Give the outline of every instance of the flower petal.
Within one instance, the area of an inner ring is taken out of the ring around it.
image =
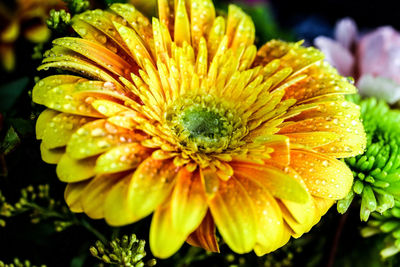
[[[209,200],[209,204],[210,210],[220,233],[225,241],[234,252],[239,253],[245,253],[251,251],[255,244],[257,232],[257,223],[251,200],[249,196],[241,184],[237,180],[235,177],[231,177],[228,181],[221,182],[220,185],[219,190],[212,199]]]
[[[177,175],[176,182],[171,198],[171,211],[172,225],[176,230],[188,235],[198,227],[206,214],[208,208],[206,196],[200,177],[199,173],[193,173],[186,170],[186,168],[182,168]]]
[[[325,55],[325,60],[335,67],[341,75],[348,76],[355,76],[355,71],[354,67],[355,63],[355,59],[351,52],[340,44],[340,43],[336,41],[326,37],[320,36],[315,39],[314,42],[315,46],[321,50]]]
[[[114,146],[129,143],[140,141],[140,136],[134,132],[121,127],[116,126],[104,120],[97,120],[86,124],[77,130],[71,137],[67,145],[67,153],[72,157],[76,159],[81,159],[99,154],[109,150]]]
[[[150,150],[136,143],[132,143],[130,144],[126,144],[115,147],[100,156],[97,160],[95,169],[96,173],[112,173],[124,171],[136,168],[143,160],[150,156]]]
[[[348,193],[351,188],[353,181],[353,175],[349,168],[342,162],[338,160],[315,152],[295,149],[291,151],[291,166],[303,179],[309,189],[311,194],[318,197],[335,200],[344,198]]]
[[[90,217],[94,219],[99,219],[104,217],[104,203],[107,196],[110,191],[114,185],[118,183],[121,177],[121,174],[113,175],[100,175],[93,178],[85,188],[82,193],[80,200],[83,211]]]
[[[169,195],[175,183],[175,178],[179,170],[170,160],[155,160],[149,157],[141,163],[134,173],[129,179],[125,179],[113,188],[106,200],[105,207],[105,217],[107,222],[111,225],[122,225],[134,222],[147,216],[157,208]]]
[[[168,204],[164,206],[158,207],[153,216],[150,229],[150,248],[154,256],[161,258],[166,258],[172,255],[182,246],[186,239],[188,234],[185,234],[172,226],[172,213],[171,208]]]
[[[301,183],[291,176],[275,167],[266,165],[253,164],[240,162],[235,162],[231,164],[234,169],[234,173],[235,173],[259,183],[266,188],[277,198],[289,200],[300,203],[304,203],[308,201],[308,195],[305,187]]]
[[[40,140],[41,139],[43,138],[43,135],[48,123],[57,115],[60,113],[50,109],[47,109],[43,111],[39,116],[36,123],[36,138]]]
[[[62,147],[66,145],[70,139],[72,135],[78,128],[92,120],[91,118],[74,115],[62,113],[55,116],[48,122],[46,127],[43,133],[43,142],[44,146],[50,149],[56,148],[58,147]]]
[[[56,164],[60,161],[61,157],[65,154],[65,148],[60,148],[50,149],[45,146],[42,141],[40,146],[41,156],[43,161],[50,164]]]
[[[284,228],[282,214],[280,209],[276,201],[265,187],[250,179],[236,175],[236,178],[244,188],[250,197],[254,208],[257,224],[257,232],[256,243],[259,247],[258,254],[264,254],[272,251],[276,249],[282,237]]]
[[[187,242],[191,245],[194,246],[201,247],[206,250],[208,251],[215,252],[219,252],[219,248],[218,243],[216,239],[215,232],[215,225],[214,221],[210,212],[208,211],[202,222],[198,228],[190,235],[186,241]]]
[[[81,77],[70,75],[53,75],[43,79],[36,83],[33,89],[32,94],[32,100],[36,103],[45,105],[47,98],[47,92],[52,89],[63,84],[73,84],[79,81],[85,81],[87,80]]]
[[[314,149],[317,151],[333,157],[349,157],[357,155],[363,152],[365,147],[366,139],[363,126],[359,119],[343,116],[322,116],[302,120],[294,123],[289,123],[280,129],[279,133],[282,134],[303,133],[310,133],[310,137],[311,139],[314,132],[332,132],[338,134],[338,139],[330,142],[327,144],[322,144]]]
[[[96,158],[88,158],[80,160],[73,159],[66,153],[61,157],[56,169],[57,175],[61,181],[70,183],[77,182],[91,178],[95,175],[94,169],[96,160]]]
[[[83,209],[80,200],[81,195],[82,197],[82,193],[90,181],[82,181],[84,182],[72,183],[68,183],[65,189],[64,193],[64,197],[67,204],[72,212],[74,212],[78,213],[83,212]]]
[[[79,38],[69,37],[65,37],[63,38],[59,38],[53,41],[54,45],[58,45],[71,50],[86,57],[91,60],[95,63],[112,72],[117,75],[122,76],[126,75],[131,72],[135,70],[130,64],[116,54],[111,51],[107,49],[103,46],[91,41]]]
[[[228,11],[226,35],[229,37],[228,42],[230,47],[237,48],[240,46],[248,46],[254,44],[255,34],[255,29],[254,24],[250,17],[246,14],[238,7],[234,5],[229,5]]]

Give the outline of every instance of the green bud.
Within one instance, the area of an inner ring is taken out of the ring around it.
[[[92,256],[97,257],[98,256],[98,252],[96,248],[93,246],[91,246],[89,250]]]
[[[157,263],[156,259],[152,259],[148,261],[147,261],[146,265],[150,267],[155,266]]]

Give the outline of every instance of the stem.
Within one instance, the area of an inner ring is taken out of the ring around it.
[[[347,212],[342,216],[341,217],[336,230],[335,236],[333,241],[332,246],[330,253],[328,262],[326,266],[327,267],[332,267],[335,261],[335,257],[337,252],[337,250],[342,232],[345,224],[347,220],[349,212]]]
[[[102,243],[106,245],[108,242],[107,238],[101,233],[87,222],[86,220],[82,219],[81,221],[80,219],[80,224],[84,227],[90,232],[98,238]]]

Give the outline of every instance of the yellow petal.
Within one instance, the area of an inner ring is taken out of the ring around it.
[[[50,149],[65,146],[68,142],[75,131],[84,124],[92,120],[92,119],[85,117],[79,116],[63,113],[61,113],[52,118],[45,129],[43,133],[43,145]]]
[[[353,175],[349,168],[342,162],[338,160],[315,152],[303,150],[291,150],[291,166],[303,179],[309,189],[311,194],[318,197],[335,200],[344,198],[348,193],[351,188],[353,181]]]
[[[81,77],[69,75],[53,75],[43,79],[36,83],[33,89],[32,93],[32,97],[33,101],[39,104],[45,104],[46,102],[47,97],[46,95],[48,91],[60,85],[65,84],[73,84],[79,81],[83,81],[87,80]]]
[[[56,170],[58,178],[62,181],[70,183],[77,182],[91,178],[95,175],[94,169],[96,160],[96,158],[90,158],[78,160],[71,158],[68,154],[64,154],[60,159],[57,166]]]
[[[150,230],[150,235],[149,239],[150,243],[150,248],[154,256],[161,258],[166,258],[172,255],[182,246],[186,239],[188,234],[185,234],[172,227],[172,214],[170,206],[166,205],[158,208],[155,212],[152,219]]]
[[[150,41],[152,36],[152,29],[151,24],[148,18],[131,5],[123,4],[119,3],[115,3],[110,6],[111,11],[112,10],[129,22],[129,23],[141,37],[144,40]],[[136,1],[139,2],[145,2],[148,6],[152,5],[152,8],[155,8],[155,0],[149,1]]]
[[[106,200],[105,207],[105,217],[107,222],[111,225],[122,225],[134,222],[147,216],[157,208],[167,197],[170,193],[175,182],[175,178],[179,170],[170,160],[156,160],[149,158],[140,164],[130,179],[120,183],[112,189]]]
[[[40,140],[41,139],[43,138],[43,135],[48,123],[57,115],[60,113],[50,109],[47,109],[43,111],[39,116],[36,123],[36,138]]]
[[[209,206],[218,229],[225,241],[234,252],[239,253],[246,253],[252,250],[256,242],[257,228],[257,223],[251,200],[248,194],[240,183],[233,177],[228,180],[228,181],[220,183],[219,190],[212,199],[209,200]]]
[[[174,36],[174,41],[178,46],[182,46],[185,41],[187,44],[191,44],[191,35],[189,18],[187,12],[184,0],[177,0],[177,5],[175,17]]]
[[[143,160],[150,156],[150,150],[145,148],[140,145],[136,143],[132,143],[118,146],[113,148],[100,156],[97,160],[95,169],[96,173],[112,173],[124,171],[136,168]]]
[[[90,217],[94,219],[99,219],[104,217],[104,202],[113,186],[118,183],[121,177],[121,174],[113,175],[101,175],[97,176],[90,181],[83,191],[80,200],[83,211]]]
[[[284,228],[281,210],[280,209],[277,203],[270,193],[266,188],[252,180],[236,175],[237,179],[251,198],[255,213],[257,224],[257,233],[256,242],[260,248],[262,247],[262,254],[270,252],[276,249],[277,244],[280,243]],[[261,248],[258,252],[261,253]]]
[[[253,44],[255,36],[255,30],[254,25],[250,17],[246,14],[238,7],[234,5],[229,5],[228,11],[227,26],[226,35],[228,36],[230,45],[231,47],[236,48],[240,45],[247,46]]]
[[[116,54],[111,51],[107,49],[103,46],[91,41],[79,38],[69,37],[65,37],[63,38],[59,38],[53,41],[54,44],[67,48],[73,51],[86,57],[91,60],[95,63],[101,66],[117,75],[121,76],[126,75],[132,71],[134,71],[130,64]]]
[[[295,178],[276,168],[271,166],[246,163],[236,162],[231,164],[234,169],[234,173],[237,173],[244,177],[251,179],[259,183],[265,187],[277,198],[289,200],[300,203],[304,203],[308,201],[309,198],[305,187],[298,181]]]
[[[326,144],[322,144],[325,142],[320,142],[319,146],[314,149],[317,151],[326,154],[327,156],[338,157],[348,157],[358,155],[364,151],[366,141],[363,126],[359,119],[354,119],[343,116],[327,116],[323,117],[315,117],[298,121],[296,122],[287,124],[287,126],[282,127],[279,133],[284,134],[302,133],[309,133],[308,140],[303,140],[302,143],[313,143],[312,139],[317,139],[319,134],[314,137],[313,134],[316,132],[331,132],[337,135],[337,138]]]
[[[113,147],[119,144],[130,143],[140,140],[139,135],[124,128],[118,127],[104,120],[97,120],[86,124],[77,130],[71,137],[67,146],[67,153],[72,157],[76,159],[81,159],[99,154],[109,150]]]
[[[170,200],[172,221],[172,226],[178,231],[188,235],[198,227],[202,221],[207,211],[208,206],[204,189],[200,178],[199,173],[193,173],[186,170],[186,168],[182,168],[178,173],[175,186]]]
[[[215,11],[214,6],[211,0],[192,0],[190,4],[191,31],[192,41],[193,47],[197,48],[201,37],[206,36],[210,29],[213,24],[215,17]]]
[[[214,221],[210,212],[208,211],[202,222],[198,228],[190,235],[186,241],[187,242],[191,245],[194,246],[201,247],[206,250],[208,251],[215,252],[219,252],[219,248],[218,243],[216,239],[215,232],[215,225]]]
[[[64,193],[64,197],[67,204],[72,212],[77,212],[75,213],[83,212],[82,206],[81,205],[80,198],[82,195],[82,193],[90,181],[82,181],[84,182],[73,183],[69,183],[66,187]]]
[[[56,164],[60,161],[61,157],[65,154],[65,148],[60,148],[50,149],[45,146],[42,141],[40,146],[41,156],[43,161],[50,164]]]

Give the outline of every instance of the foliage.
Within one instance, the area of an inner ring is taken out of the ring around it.
[[[396,200],[400,199],[400,153],[399,149],[400,141],[400,112],[396,110],[391,110],[387,104],[374,98],[370,98],[362,100],[357,95],[352,99],[361,106],[361,115],[367,136],[367,147],[364,154],[351,158],[345,160],[352,170],[355,178],[354,184],[352,189],[346,198],[338,202],[337,208],[340,213],[345,213],[356,195],[361,196],[361,202],[360,217],[362,221],[367,221],[371,213],[376,211],[381,213],[393,207]]]
[[[145,263],[141,260],[146,256],[145,247],[145,241],[137,239],[135,233],[129,236],[125,235],[120,239],[115,237],[108,245],[103,244],[101,241],[97,241],[95,245],[90,247],[90,252],[93,256],[106,263],[109,264],[121,266],[132,266],[137,267],[148,266],[150,267],[156,265],[156,260],[152,259]]]

